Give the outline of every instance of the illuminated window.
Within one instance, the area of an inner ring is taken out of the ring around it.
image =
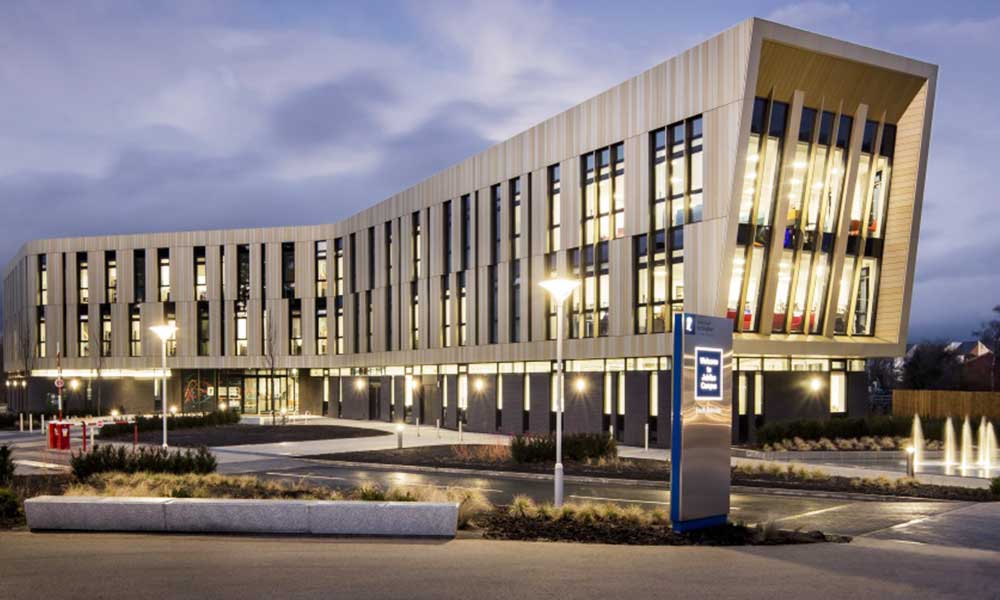
[[[138,303],[129,305],[129,342],[130,340],[129,353],[129,357],[138,357],[142,356],[142,336],[141,309]]]
[[[328,327],[327,300],[324,296],[316,299],[316,322],[315,326],[316,336],[316,355],[326,355],[328,351]]]
[[[323,297],[327,295],[328,291],[327,243],[325,240],[314,242],[315,278],[315,295],[318,297]]]
[[[48,290],[47,267],[47,255],[39,255],[37,266],[38,271],[37,276],[37,287],[38,291],[37,300],[37,305],[43,306],[48,304]]]
[[[45,312],[45,307],[39,306],[36,311],[36,356],[39,358],[46,358],[46,348],[47,332]]]
[[[76,254],[77,268],[77,276],[78,298],[80,304],[87,304],[89,301],[89,272],[87,256],[87,252],[79,252]]]
[[[199,301],[208,300],[207,283],[206,251],[204,246],[197,246],[194,251],[194,271],[195,293],[195,299]]]
[[[581,240],[585,245],[617,238],[624,236],[624,218],[625,204],[624,173],[625,167],[624,144],[620,143],[581,156],[582,175],[581,214]]]
[[[556,252],[561,248],[561,194],[560,165],[556,164],[548,167],[548,214],[547,253]]]
[[[846,374],[842,372],[832,372],[830,375],[830,413],[842,413],[846,412]]]
[[[170,279],[171,281],[169,248],[159,248],[157,251],[158,280],[159,302],[169,302],[171,298],[170,289]]]
[[[118,274],[116,255],[114,250],[105,251],[105,274],[106,302],[113,303],[117,302]]]

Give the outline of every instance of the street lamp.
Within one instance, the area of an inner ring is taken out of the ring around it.
[[[149,328],[161,339],[162,345],[162,377],[161,398],[162,420],[162,447],[168,448],[167,431],[167,415],[168,411],[166,394],[167,378],[167,366],[166,362],[167,354],[167,341],[176,334],[177,328],[175,324],[163,324]]]
[[[557,356],[558,396],[556,418],[556,461],[554,475],[554,503],[556,507],[561,507],[563,502],[562,429],[562,416],[564,408],[563,371],[563,361],[562,357],[564,301],[579,286],[579,281],[575,280],[559,278],[554,278],[540,282],[540,286],[546,290],[557,307]]]

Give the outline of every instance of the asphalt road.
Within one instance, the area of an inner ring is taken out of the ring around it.
[[[920,521],[969,506],[961,502],[915,501],[880,501],[781,494],[747,489],[732,492],[730,517],[734,520],[749,523],[776,522],[783,528],[819,529],[824,532],[855,536],[882,531],[914,521]],[[507,503],[514,495],[523,494],[543,502],[552,500],[552,482],[548,480],[518,480],[501,477],[484,477],[442,473],[417,473],[326,465],[313,461],[285,459],[279,461],[263,460],[258,463],[243,463],[242,470],[272,478],[299,480],[335,488],[352,488],[364,482],[373,482],[385,488],[393,485],[472,488],[479,490],[493,503]],[[583,483],[567,482],[565,488],[567,500],[581,502],[612,502],[620,504],[635,504],[647,508],[669,509],[669,491],[665,488],[630,485],[626,483]],[[1000,532],[996,540],[985,540],[984,547],[1000,550]],[[1000,510],[995,514],[1000,527]]]
[[[645,547],[488,541],[479,539],[460,539],[448,542],[314,538],[246,537],[121,534],[58,534],[0,533],[0,597],[9,600],[44,598],[219,598],[223,599],[276,598],[504,599],[519,598],[840,598],[996,598],[996,573],[1000,571],[1000,555],[994,553],[863,539],[849,544],[738,548],[682,547]]]

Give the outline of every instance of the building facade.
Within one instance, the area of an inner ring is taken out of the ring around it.
[[[904,354],[936,74],[936,66],[757,19],[750,19],[655,67],[337,224],[42,240],[27,243],[4,271],[4,363],[13,384],[13,410],[50,410],[59,353],[64,379],[80,383],[63,397],[79,410],[96,411],[96,401],[134,412],[156,408],[161,346],[148,327],[170,321],[180,328],[168,345],[168,402],[182,410],[210,410],[221,405],[246,413],[311,412],[361,419],[406,420],[479,431],[544,432],[553,428],[555,309],[537,283],[558,273],[582,282],[566,305],[566,430],[609,430],[626,443],[641,443],[648,424],[654,445],[669,446],[671,315],[683,311],[729,317],[735,325],[734,440],[747,439],[764,421],[861,413],[868,407],[864,359]]]

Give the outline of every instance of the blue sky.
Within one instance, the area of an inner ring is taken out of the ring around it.
[[[28,239],[77,235],[334,222],[581,101],[750,16],[756,15],[939,64],[940,70],[911,323],[911,340],[966,337],[1000,300],[1000,200],[994,191],[1000,138],[1000,85],[996,61],[1000,53],[1000,3],[992,2],[580,2],[197,2],[14,2],[0,5],[0,264],[6,263]]]

